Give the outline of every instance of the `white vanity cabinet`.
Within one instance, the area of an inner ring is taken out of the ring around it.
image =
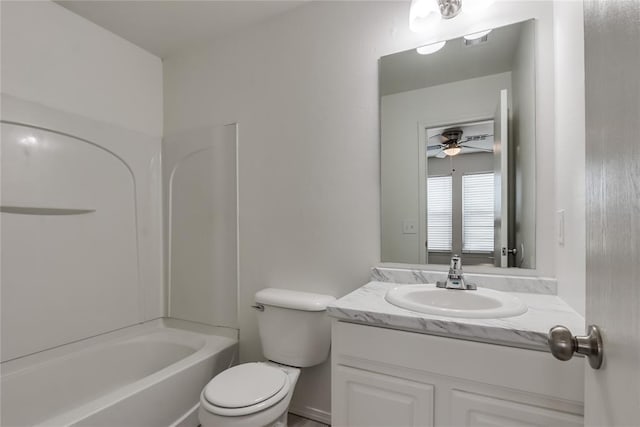
[[[332,334],[332,425],[353,427],[396,426],[583,426],[583,359],[575,358],[568,362],[557,361],[549,353],[350,323],[334,320]]]

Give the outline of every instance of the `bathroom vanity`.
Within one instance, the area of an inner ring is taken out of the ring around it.
[[[394,306],[385,300],[385,294],[397,283],[371,282],[329,306],[328,311],[334,319],[332,331],[332,426],[423,426],[530,425],[583,426],[583,358],[575,358],[567,362],[559,362],[548,352],[546,337],[549,328],[557,324],[565,324],[577,332],[583,332],[583,319],[555,295],[543,294],[513,293],[528,305],[528,311],[520,316],[497,319],[454,318],[414,312]]]

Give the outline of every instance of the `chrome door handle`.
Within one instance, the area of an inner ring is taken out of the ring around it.
[[[573,336],[570,331],[566,327],[558,325],[550,329],[548,336],[548,342],[552,355],[560,360],[565,361],[570,360],[575,353],[581,354],[587,356],[590,366],[594,369],[600,369],[603,359],[603,345],[601,335],[598,327],[591,324],[588,328],[589,335],[585,336]]]

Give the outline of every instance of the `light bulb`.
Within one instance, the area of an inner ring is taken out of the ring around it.
[[[426,31],[439,16],[439,9],[436,0],[412,0],[409,15],[409,26],[411,31],[416,32],[421,32]]]
[[[431,54],[436,52],[443,48],[446,43],[446,41],[441,41],[443,42],[438,42],[422,46],[417,48],[416,50],[418,54],[425,55]]]
[[[461,152],[461,148],[457,146],[452,146],[454,147],[450,147],[443,150],[443,152],[449,156],[454,156],[460,153]]]

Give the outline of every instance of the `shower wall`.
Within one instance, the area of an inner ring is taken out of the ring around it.
[[[164,315],[162,277],[162,236],[160,146],[162,130],[162,72],[160,59],[50,1],[24,2],[2,1],[1,6],[2,171],[1,228],[2,361],[8,360]]]
[[[167,274],[168,316],[212,325],[237,328],[238,257],[237,172],[237,124],[232,124],[175,132],[165,136],[163,143],[163,169],[165,196],[165,233]]]

